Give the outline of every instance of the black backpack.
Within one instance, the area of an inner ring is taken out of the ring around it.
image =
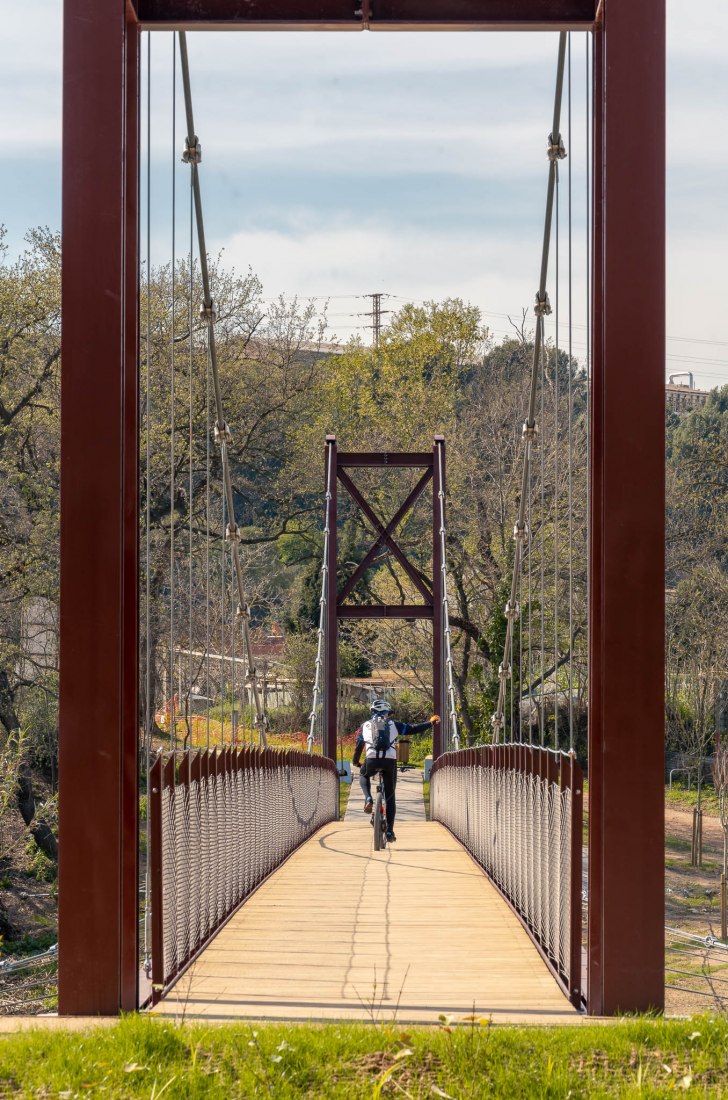
[[[377,716],[372,719],[373,745],[377,760],[384,759],[392,744],[389,728],[390,723],[390,719]]]

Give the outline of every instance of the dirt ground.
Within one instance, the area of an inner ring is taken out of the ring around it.
[[[702,937],[720,937],[720,875],[722,867],[723,833],[718,816],[703,812],[703,861],[700,867],[691,867],[692,810],[667,804],[665,811],[665,859],[666,877],[665,922],[667,927],[681,930]],[[666,972],[667,989],[666,1008],[670,1014],[686,1014],[711,1009],[728,1010],[728,950],[702,948],[699,944],[681,943],[667,931]],[[670,973],[679,969],[681,974]]]

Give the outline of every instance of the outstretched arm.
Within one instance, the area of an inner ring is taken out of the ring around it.
[[[412,724],[397,722],[396,725],[400,736],[405,736],[409,734],[415,734],[423,732],[429,729],[440,720],[438,715],[434,715],[428,720],[421,723]]]

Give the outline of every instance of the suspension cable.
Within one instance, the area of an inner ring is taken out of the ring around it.
[[[439,478],[438,482],[439,486],[438,496],[440,520],[439,531],[440,543],[443,622],[443,634],[445,645],[445,661],[446,681],[449,713],[448,734],[456,752],[460,747],[460,738],[458,728],[453,673],[453,665],[451,645],[451,632],[449,620],[449,604],[447,578],[446,554],[445,497],[443,479],[442,442],[437,447]]]
[[[592,314],[591,289],[592,239],[591,165],[592,149],[590,120],[591,116],[590,45],[591,39],[588,33],[585,37],[585,128],[586,194],[585,198],[586,222],[586,387],[586,420],[587,430],[586,467],[586,543],[587,547],[586,562],[586,585],[588,594],[590,588],[591,576],[590,548],[591,544],[591,507],[590,496],[591,474],[591,449],[589,441],[589,434],[591,430],[591,348],[592,330],[591,326]],[[587,657],[590,643],[590,602],[587,596],[586,605]],[[589,720],[589,708],[587,708],[587,723]]]
[[[327,614],[328,553],[330,534],[333,462],[333,448],[327,445],[327,461],[323,555],[321,572],[322,578],[319,605],[319,621],[312,706],[309,718],[309,730],[307,738],[308,753],[312,754],[316,736],[316,728],[321,708],[321,689],[325,652],[325,629]]]
[[[185,711],[188,747],[194,748],[194,741],[191,708],[191,701],[193,678],[193,552],[194,541],[193,530],[193,370],[194,364],[193,347],[193,195],[190,187],[189,204],[189,269],[188,308],[189,350],[188,408],[188,556],[188,669],[185,699]]]
[[[545,698],[544,690],[545,678],[545,554],[546,550],[545,537],[545,448],[542,443],[540,470],[541,477],[540,488],[540,522],[541,526],[540,551],[540,651],[541,658],[540,669],[539,739],[541,747],[545,745],[546,723]],[[545,348],[542,341],[540,360],[541,415],[541,424],[545,424]],[[544,325],[541,317],[537,322],[538,325]]]
[[[207,324],[209,356],[216,415],[215,438],[220,448],[224,497],[228,521],[225,530],[225,537],[230,546],[233,570],[238,599],[237,616],[240,622],[254,701],[260,744],[267,746],[266,720],[258,686],[250,630],[250,610],[247,603],[240,550],[240,532],[235,520],[234,494],[230,469],[229,452],[232,436],[224,417],[221,385],[219,376],[214,326],[216,317],[210,286],[199,175],[199,165],[201,158],[201,147],[195,132],[186,36],[185,32],[179,31],[179,42],[187,128],[187,137],[184,159],[190,166],[196,218],[199,256],[203,293],[202,320]]]
[[[566,32],[560,32],[552,129],[548,141],[547,151],[549,162],[547,194],[539,283],[534,309],[537,319],[535,333],[527,418],[523,426],[524,456],[518,516],[514,529],[515,548],[510,596],[505,608],[506,622],[506,634],[503,660],[499,669],[499,682],[498,701],[492,720],[495,742],[499,741],[504,727],[504,710],[507,683],[513,683],[511,658],[513,627],[519,612],[517,604],[517,589],[522,553],[529,536],[526,521],[526,508],[529,470],[533,447],[538,435],[538,427],[535,416],[540,357],[544,331],[542,319],[551,312],[546,286],[558,161],[566,156],[560,130],[560,123],[566,52]]]
[[[572,270],[573,248],[572,215],[572,168],[573,158],[569,158],[567,169],[568,223],[568,426],[568,611],[569,637],[568,692],[569,751],[573,752],[575,743],[574,722],[573,689],[574,612],[573,603],[574,592],[573,585],[573,388],[572,380],[573,368],[573,283]],[[571,32],[568,36],[567,94],[568,104],[567,142],[570,149],[572,140],[572,81]]]
[[[151,405],[151,32],[147,32],[146,129],[146,328],[145,336],[146,360],[145,427],[145,473],[146,477],[145,524],[145,744],[144,745],[147,799],[149,800],[151,764],[151,733],[154,717],[151,706],[153,680],[151,653]],[[148,858],[145,862],[144,936],[144,968],[148,978],[151,973],[151,947],[150,862]],[[151,815],[148,805],[145,823],[146,852],[150,852],[150,827]]]
[[[559,570],[560,478],[559,448],[560,444],[560,381],[559,358],[560,284],[561,271],[560,240],[560,179],[557,167],[556,178],[555,215],[555,295],[554,376],[554,497],[553,555],[554,559],[553,590],[553,636],[554,658],[553,691],[554,722],[553,747],[559,751],[559,688],[558,679],[559,657],[559,614],[560,574]]]
[[[176,53],[175,32],[172,41],[172,227],[171,294],[171,324],[170,427],[170,635],[169,670],[170,734],[170,750],[175,754],[177,741],[175,691],[175,530],[176,525],[175,508],[175,470],[176,448],[175,425],[175,339],[176,317],[176,94]]]

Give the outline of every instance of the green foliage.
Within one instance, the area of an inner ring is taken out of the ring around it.
[[[424,765],[426,757],[432,755],[433,745],[433,739],[432,734],[423,733],[409,737],[410,742],[409,763],[419,767]]]
[[[57,931],[54,927],[46,931],[33,933],[13,940],[5,945],[5,953],[17,958],[39,954],[47,950],[56,943],[58,938]]]
[[[58,874],[58,867],[56,862],[50,860],[35,844],[32,840],[27,843],[25,851],[28,858],[28,871],[38,882],[51,883],[56,881]]]

